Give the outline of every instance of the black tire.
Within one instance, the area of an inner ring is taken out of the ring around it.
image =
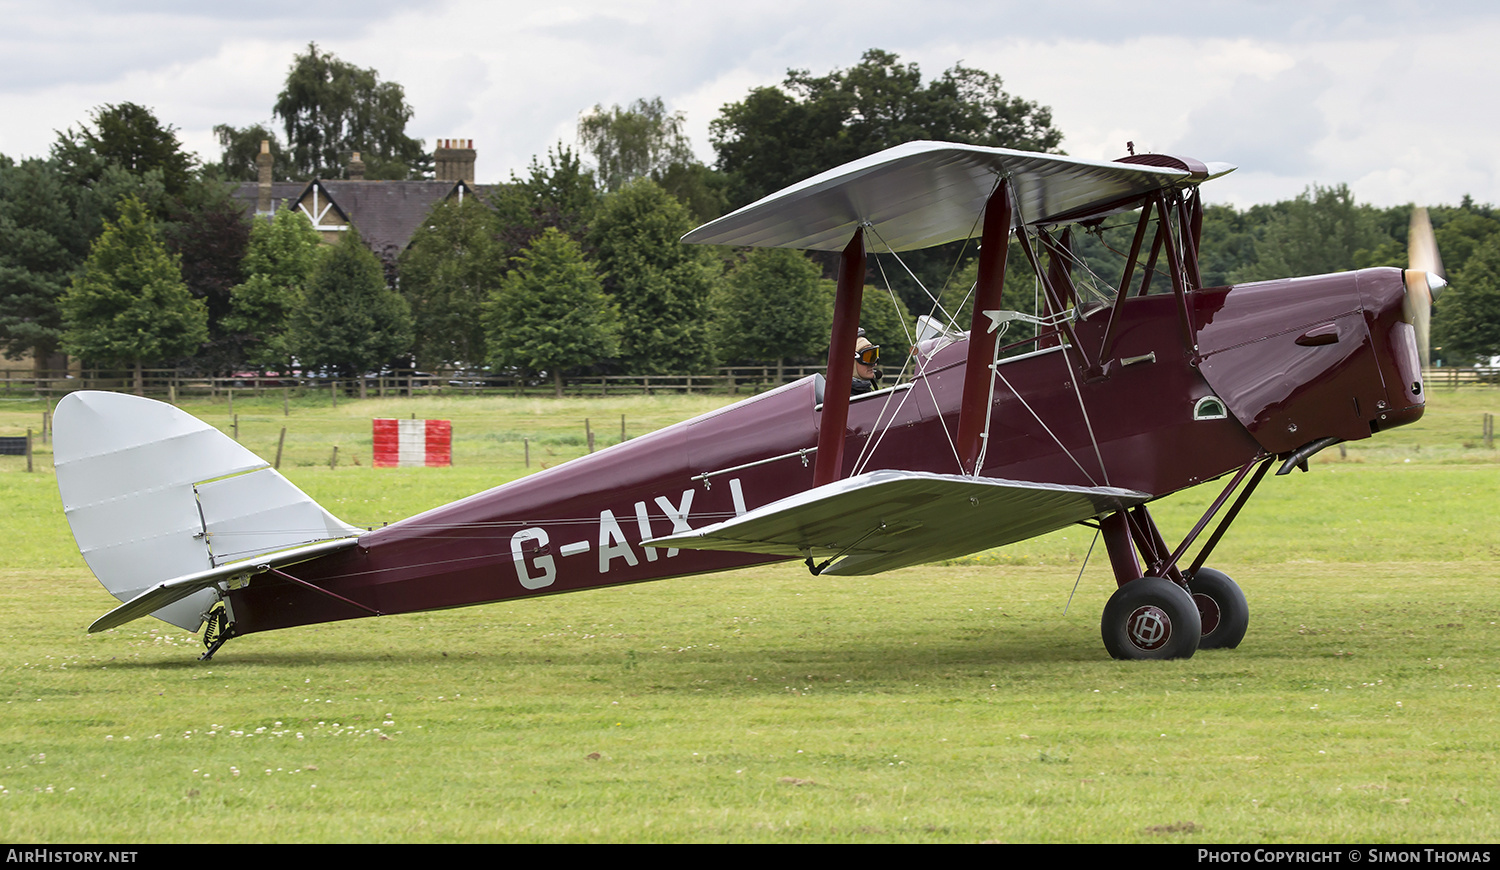
[[[1231,649],[1237,647],[1244,637],[1248,627],[1248,604],[1243,592],[1233,580],[1222,572],[1206,567],[1198,570],[1189,580],[1189,588],[1199,609],[1202,625],[1202,634],[1199,649]]]
[[[1196,604],[1187,591],[1171,581],[1155,577],[1143,577],[1125,584],[1112,595],[1103,612],[1101,631],[1106,649],[1113,658],[1127,660],[1189,659],[1198,648],[1201,634],[1201,618]]]

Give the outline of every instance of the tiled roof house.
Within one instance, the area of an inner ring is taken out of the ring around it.
[[[449,197],[476,196],[474,181],[475,152],[471,140],[439,140],[435,151],[436,181],[376,181],[363,179],[363,163],[356,151],[350,163],[348,179],[318,179],[308,182],[272,182],[269,143],[262,143],[259,181],[242,183],[234,194],[248,209],[253,202],[255,216],[270,216],[279,208],[295,208],[305,214],[329,244],[352,225],[358,228],[361,238],[375,253],[391,260],[407,247],[415,231],[436,203]]]

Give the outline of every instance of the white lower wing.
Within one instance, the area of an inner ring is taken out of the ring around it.
[[[1149,493],[1112,487],[1089,487],[902,471],[876,471],[818,487],[701,529],[645,541],[648,546],[744,552],[800,558],[843,557],[824,574],[870,574],[959,556],[1031,538],[1089,518],[1130,507],[1153,498]]]

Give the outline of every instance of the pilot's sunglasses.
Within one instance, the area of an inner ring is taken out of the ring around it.
[[[855,356],[857,361],[865,365],[873,365],[878,361],[879,357],[880,345],[872,345],[856,352]]]

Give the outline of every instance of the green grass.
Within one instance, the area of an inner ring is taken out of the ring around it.
[[[811,578],[801,566],[783,566],[417,615],[334,624],[240,637],[205,664],[195,637],[149,619],[93,636],[82,629],[113,604],[73,551],[44,452],[30,476],[16,457],[0,457],[6,555],[0,565],[3,702],[0,706],[0,838],[8,842],[600,842],[1491,842],[1500,826],[1500,738],[1492,719],[1500,699],[1499,462],[1478,444],[1481,413],[1496,411],[1500,393],[1480,389],[1435,395],[1420,424],[1316,457],[1310,474],[1267,479],[1212,561],[1242,582],[1253,612],[1242,648],[1163,663],[1109,661],[1098,637],[1099,612],[1113,585],[1101,545],[1077,579],[1093,533],[1080,527],[963,561],[864,578]],[[600,437],[618,438],[621,413],[632,436],[718,404],[711,397],[591,401],[486,398],[303,403],[284,419],[279,398],[262,409],[236,398],[243,441],[268,455],[281,425],[299,433],[305,464],[283,462],[285,472],[336,513],[365,525],[394,519],[524,474],[517,435],[531,439],[533,467],[579,454],[584,417]],[[453,418],[458,466],[438,470],[368,468],[370,416]],[[1217,491],[1211,483],[1155,508],[1169,535],[1182,533]],[[0,405],[0,435],[39,425],[41,406]],[[223,402],[188,407],[217,426],[231,425]],[[362,464],[325,467],[333,442]]]

